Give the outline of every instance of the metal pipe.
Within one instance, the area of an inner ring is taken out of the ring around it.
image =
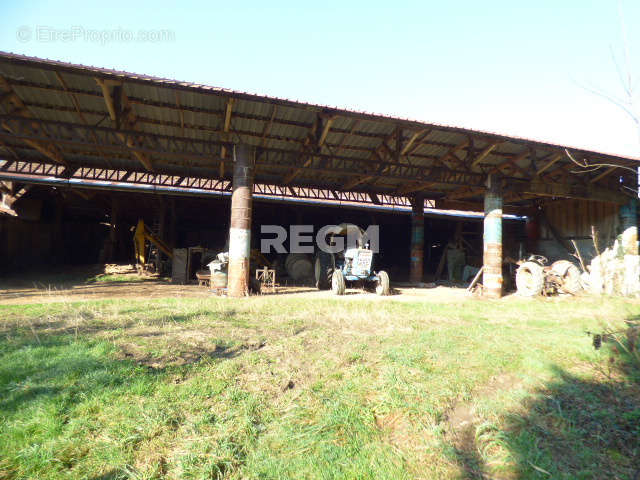
[[[489,174],[487,181],[487,189],[485,194],[484,205],[485,216],[484,220],[483,243],[483,296],[490,298],[500,298],[502,295],[502,286],[503,282],[502,271],[502,196],[501,179],[495,174]]]
[[[233,154],[234,161],[233,176],[233,188],[231,206],[231,217],[229,237],[228,296],[233,297],[242,297],[249,294],[249,281],[250,269],[249,265],[251,234],[252,201],[253,183],[253,150],[248,145],[234,145]]]
[[[410,260],[410,283],[419,283],[423,281],[423,268],[424,246],[424,196],[420,194],[412,198],[411,202],[412,206],[411,221],[411,237]]]

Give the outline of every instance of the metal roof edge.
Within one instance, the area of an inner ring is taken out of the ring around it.
[[[204,94],[213,92],[220,94],[248,100],[282,104],[294,108],[303,108],[320,111],[327,114],[361,117],[371,121],[400,122],[416,127],[425,128],[431,127],[467,135],[481,135],[489,138],[518,143],[533,143],[543,147],[555,149],[569,149],[574,153],[593,154],[605,157],[640,162],[640,157],[619,154],[594,150],[588,148],[556,143],[538,139],[451,125],[408,118],[395,117],[388,115],[292,100],[284,98],[239,91],[225,88],[149,75],[130,72],[31,56],[10,52],[0,51],[0,60],[24,64],[28,66],[38,65],[45,68],[59,68],[75,74],[88,72],[110,78],[125,78],[129,81],[185,90],[196,91]]]

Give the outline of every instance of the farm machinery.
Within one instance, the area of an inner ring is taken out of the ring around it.
[[[314,269],[316,287],[321,290],[331,289],[335,295],[345,295],[346,286],[375,287],[375,292],[379,295],[389,295],[391,291],[389,276],[384,270],[374,271],[374,253],[370,248],[370,243],[366,237],[365,232],[355,224],[342,223],[327,236],[327,245],[332,246],[342,244],[344,248],[338,251],[330,252],[319,250],[315,258]],[[343,237],[341,243],[335,242],[339,237]],[[350,245],[350,239],[355,239],[354,243]]]
[[[519,266],[516,272],[516,283],[518,295],[531,297],[536,296],[541,294],[547,296],[562,293],[574,295],[584,288],[582,286],[579,269],[572,262],[565,260],[559,260],[547,266],[548,261],[546,257],[539,255],[531,255],[525,262],[518,262]]]

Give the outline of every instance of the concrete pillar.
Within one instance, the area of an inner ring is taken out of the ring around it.
[[[626,296],[637,296],[640,292],[640,261],[638,245],[638,231],[637,220],[638,198],[631,198],[627,204],[620,207],[620,221],[622,232],[620,236],[623,253],[624,269],[622,291],[621,293]]]
[[[410,283],[419,283],[423,281],[423,268],[424,246],[424,197],[421,195],[417,195],[412,199],[411,228],[410,266]]]
[[[490,174],[487,180],[487,189],[484,202],[484,207],[483,260],[483,295],[488,298],[500,298],[502,295],[502,286],[503,282],[502,271],[502,197],[501,180],[496,174]]]
[[[233,158],[234,162],[233,173],[233,189],[231,205],[231,217],[229,239],[228,296],[233,297],[240,297],[248,295],[249,289],[249,279],[250,269],[249,264],[251,237],[252,202],[253,180],[253,156],[254,150],[248,146],[240,144],[234,147]]]
[[[620,207],[620,221],[622,232],[622,244],[625,255],[638,255],[638,237],[637,214],[638,198],[631,198],[627,204]]]

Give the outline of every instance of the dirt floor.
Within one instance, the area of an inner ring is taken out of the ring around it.
[[[12,276],[0,282],[0,304],[52,303],[125,298],[204,298],[219,295],[205,287],[194,285],[173,285],[165,279],[139,276],[130,266],[107,267],[106,269],[95,266],[42,274],[32,273],[21,276]],[[441,286],[426,288],[414,288],[402,285],[393,285],[394,295],[387,297],[380,297],[372,293],[357,289],[347,289],[344,298],[353,299],[366,298],[377,301],[400,300],[413,301],[419,299],[458,302],[474,297],[464,289]],[[275,293],[268,293],[264,295],[292,295],[298,297],[321,298],[335,298],[331,291],[319,291],[313,286],[280,286]]]

